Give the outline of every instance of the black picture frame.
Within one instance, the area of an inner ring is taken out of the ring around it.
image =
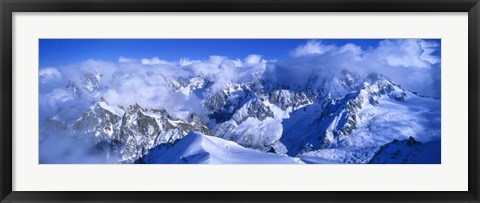
[[[480,56],[479,47],[479,18],[480,6],[478,0],[339,0],[233,0],[227,1],[215,0],[71,0],[0,0],[1,22],[0,42],[1,52],[0,125],[0,199],[4,202],[64,202],[68,201],[85,202],[317,202],[382,201],[405,201],[416,202],[420,201],[445,202],[478,202],[480,197],[479,182],[479,125],[478,119],[479,113],[479,60]],[[445,191],[416,192],[412,191],[400,192],[339,192],[252,192],[152,192],[81,192],[77,191],[61,192],[34,192],[12,191],[12,120],[13,116],[12,111],[12,12],[468,12],[468,110],[468,133],[468,191],[463,192]]]

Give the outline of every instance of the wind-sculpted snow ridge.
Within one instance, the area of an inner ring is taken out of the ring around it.
[[[272,153],[267,153],[243,147],[234,142],[212,136],[204,135],[196,132],[192,132],[173,143],[159,145],[149,150],[145,156],[135,162],[136,163],[151,164],[295,164],[304,163],[298,158],[291,157],[284,155],[280,155]]]

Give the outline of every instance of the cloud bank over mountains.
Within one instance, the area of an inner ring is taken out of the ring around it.
[[[293,82],[298,83],[308,75],[312,73],[322,73],[325,75],[336,74],[343,70],[367,74],[371,72],[380,73],[395,81],[409,90],[418,92],[424,95],[440,98],[440,55],[436,52],[440,52],[440,44],[434,41],[410,39],[405,39],[401,40],[384,40],[379,43],[378,47],[364,50],[359,46],[349,43],[343,46],[339,46],[324,44],[320,41],[313,40],[299,46],[291,52],[291,58],[281,62],[271,63],[271,67],[268,76],[276,75],[278,80],[289,83]]]
[[[126,106],[137,103],[148,108],[164,108],[170,112],[177,112],[180,117],[182,111],[202,111],[201,100],[210,95],[185,95],[180,92],[172,91],[168,84],[172,79],[201,77],[213,82],[210,94],[226,88],[229,83],[239,83],[252,81],[261,78],[285,85],[303,84],[310,75],[314,73],[327,78],[344,70],[365,74],[372,72],[381,73],[407,89],[428,96],[440,98],[440,58],[438,53],[440,45],[435,41],[411,39],[402,39],[398,40],[383,40],[375,47],[364,49],[351,43],[340,46],[326,44],[319,40],[311,40],[290,51],[290,57],[285,59],[266,59],[258,54],[251,54],[242,59],[214,55],[206,59],[194,59],[182,58],[177,61],[165,61],[159,57],[136,59],[120,56],[117,62],[90,59],[80,63],[68,65],[64,67],[41,67],[39,73],[41,101],[40,105],[45,108],[74,103],[81,103],[81,106],[86,106],[92,101],[97,101],[101,96],[113,105],[121,105]],[[91,77],[91,89],[96,91],[85,92],[91,101],[75,101],[74,92],[64,90],[68,84],[83,84],[86,77]]]

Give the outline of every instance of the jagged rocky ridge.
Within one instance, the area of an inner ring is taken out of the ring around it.
[[[121,106],[111,106],[102,98],[86,112],[73,124],[72,129],[74,134],[83,136],[94,135],[100,145],[108,145],[109,148],[119,153],[121,158],[120,162],[130,163],[144,155],[149,149],[160,144],[173,142],[181,138],[193,130],[205,134],[211,134],[202,119],[192,112],[187,121],[174,118],[167,113],[164,109],[146,109],[137,104],[132,105],[125,108]]]

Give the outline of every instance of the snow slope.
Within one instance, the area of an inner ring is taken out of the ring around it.
[[[300,159],[272,153],[263,152],[243,147],[234,142],[225,140],[217,137],[204,135],[196,132],[191,132],[181,139],[176,141],[174,144],[163,144],[153,148],[143,157],[135,162],[137,163],[156,164],[193,164],[197,163],[206,164],[294,164],[303,163]]]

